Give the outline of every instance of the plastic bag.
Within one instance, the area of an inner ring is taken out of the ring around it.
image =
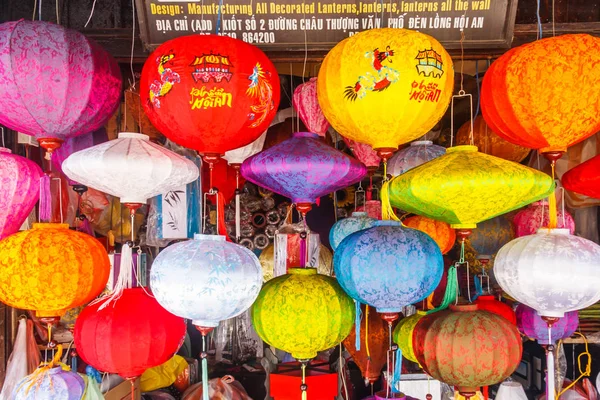
[[[248,395],[242,385],[231,376],[223,376],[225,377],[212,379],[209,382],[209,398],[212,400],[252,400]],[[182,396],[182,400],[201,400],[203,391],[202,383],[197,383],[186,390]]]
[[[187,362],[182,356],[175,355],[168,361],[156,367],[151,368],[147,370],[142,374],[140,382],[140,390],[143,392],[149,392],[170,386],[176,381],[178,376],[189,366]]]
[[[35,339],[33,335],[33,321],[22,318],[19,322],[18,330],[14,345],[13,351],[10,356],[8,362],[4,384],[0,393],[0,400],[8,400],[12,399],[12,392],[17,383],[35,370],[40,363],[39,353]]]
[[[261,358],[263,355],[263,342],[258,336],[252,325],[250,311],[248,310],[239,316],[221,322],[215,330],[216,362],[237,363],[244,362],[252,358]]]
[[[86,387],[84,395],[81,400],[104,400],[104,397],[101,392],[99,384],[95,378],[90,376],[87,376],[80,374],[86,383]]]

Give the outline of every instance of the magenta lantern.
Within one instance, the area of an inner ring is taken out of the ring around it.
[[[79,32],[49,22],[21,20],[0,24],[0,110],[0,123],[12,129],[34,137],[50,152],[59,147],[65,139],[97,130],[113,115],[119,103],[122,82],[118,64],[105,50]]]
[[[9,235],[17,232],[31,211],[38,200],[39,196],[40,179],[43,173],[40,167],[32,161],[20,156],[12,154],[10,150],[0,146],[0,240]]]
[[[311,78],[309,81],[299,85],[295,90],[293,96],[293,104],[300,118],[310,132],[313,132],[324,137],[330,125],[323,114],[317,99],[317,78]]]
[[[518,212],[513,218],[513,223],[515,231],[515,236],[519,237],[536,234],[538,229],[548,226],[549,220],[549,207],[546,200],[545,200],[535,202]],[[569,229],[571,235],[575,235],[575,221],[569,212],[565,210],[559,210],[557,220],[557,228]]]
[[[522,334],[532,339],[537,340],[540,344],[544,345],[548,344],[548,323],[542,319],[534,309],[523,304],[519,304],[516,309],[517,327]],[[559,340],[569,338],[577,329],[579,322],[577,310],[565,313],[564,317],[560,318],[552,325],[551,334],[551,341],[554,343]]]

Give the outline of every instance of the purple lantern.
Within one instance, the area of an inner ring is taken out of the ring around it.
[[[34,137],[50,152],[59,147],[65,139],[97,130],[112,116],[119,104],[122,83],[118,64],[105,50],[82,34],[48,22],[19,20],[0,24],[0,109],[0,123],[12,129]]]
[[[542,319],[534,309],[523,304],[519,304],[516,309],[517,325],[520,332],[529,338],[537,340],[540,344],[544,345],[548,344],[548,323]],[[559,340],[569,338],[577,329],[579,322],[577,311],[566,312],[564,317],[560,318],[551,327],[552,344]]]
[[[43,173],[40,167],[32,161],[20,156],[12,154],[10,150],[0,146],[0,240],[11,234],[17,232],[38,200],[39,196],[40,179]]]
[[[309,211],[312,203],[316,202],[319,197],[346,187],[359,181],[366,176],[367,170],[364,164],[322,142],[316,133],[296,132],[293,137],[249,158],[242,163],[241,172],[244,178],[260,186],[292,199],[300,212],[305,213]]]

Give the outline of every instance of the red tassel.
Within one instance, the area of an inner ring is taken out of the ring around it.
[[[50,222],[51,218],[51,189],[50,185],[51,181],[49,174],[44,174],[40,179],[40,190],[39,213],[39,219],[42,221]]]
[[[225,236],[227,241],[231,241],[228,235],[225,220],[225,203],[224,196],[220,193],[216,193],[216,199],[218,219],[217,223],[218,227],[218,233]]]

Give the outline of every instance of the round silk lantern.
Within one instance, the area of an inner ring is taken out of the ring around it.
[[[324,137],[330,125],[323,113],[317,99],[317,78],[312,77],[309,81],[298,85],[294,91],[293,98],[293,105],[296,110],[298,115],[309,131]]]
[[[533,309],[523,304],[519,304],[516,309],[516,320],[519,331],[524,335],[532,339],[536,340],[542,345],[546,345],[549,343],[548,328],[547,322]],[[551,334],[551,338],[550,342],[555,343],[559,340],[566,339],[572,336],[577,329],[579,324],[578,311],[572,311],[565,313],[564,317],[560,318],[552,324]]]
[[[413,335],[415,327],[420,320],[427,314],[419,311],[413,315],[400,319],[393,332],[393,340],[400,348],[404,357],[409,360],[416,363],[418,362],[414,353],[413,340]]]
[[[387,167],[387,173],[393,176],[397,176],[406,172],[416,167],[443,155],[446,153],[446,148],[434,144],[430,141],[425,140],[423,141],[417,141],[413,142],[407,147],[398,151],[388,162]]]
[[[380,164],[381,160],[376,151],[373,150],[370,145],[354,141],[349,139],[343,138],[345,143],[351,150],[353,154],[360,162],[364,163],[371,176],[376,172]]]
[[[240,40],[225,36],[207,35],[189,35],[166,41],[152,53],[144,65],[141,78],[141,101],[150,120],[166,137],[181,145],[198,151],[204,155],[222,155],[227,151],[240,148],[256,140],[269,126],[277,111],[280,95],[279,78],[274,66],[261,50]]]
[[[47,369],[41,374],[38,369],[33,374],[26,377],[16,384],[11,398],[14,400],[81,400],[85,392],[86,385],[83,378],[75,372],[65,371],[59,366]]]
[[[158,302],[146,292],[145,288],[140,287],[124,289],[120,297],[112,301],[106,307],[102,301],[88,305],[81,313],[76,322],[74,332],[74,342],[79,355],[84,361],[100,371],[118,374],[122,377],[131,381],[140,376],[145,370],[162,364],[168,360],[176,353],[183,341],[186,331],[186,325],[183,319],[175,316],[160,306]]]
[[[501,247],[510,241],[515,237],[511,222],[505,216],[499,216],[478,224],[478,229],[474,230],[472,234],[469,238],[469,242],[471,246],[478,254],[478,258],[482,259],[491,260]]]
[[[3,190],[0,190],[0,240],[11,234],[17,232],[32,210],[39,198],[40,179],[43,173],[40,167],[32,161],[20,156],[12,154],[10,150],[0,146],[0,186]]]
[[[481,101],[482,113],[487,123],[495,133],[514,144],[539,150],[543,153],[564,152],[568,147],[585,139],[600,130],[600,115],[599,111],[600,93],[595,90],[586,91],[585,95],[581,95],[581,88],[593,89],[598,85],[597,75],[593,67],[600,61],[600,39],[584,34],[558,36],[541,40],[518,47],[506,53],[492,64],[485,75],[482,86]]]
[[[334,268],[336,276],[342,287],[352,298],[360,302],[374,307],[390,321],[395,319],[404,306],[423,300],[439,285],[443,272],[443,259],[438,245],[427,235],[420,231],[404,227],[397,221],[376,221],[374,227],[356,232],[345,238],[338,247],[334,255]]]
[[[501,382],[510,376],[520,363],[522,352],[521,338],[515,325],[499,315],[486,311],[480,311],[475,303],[468,305],[451,305],[450,310],[434,313],[422,318],[416,326],[413,338],[416,358],[427,374],[458,389],[459,393],[468,399],[474,396],[481,386],[488,386]]]
[[[456,133],[456,145],[469,145],[473,144],[478,147],[480,151],[486,154],[501,158],[506,160],[521,163],[529,154],[532,149],[514,144],[504,139],[493,132],[488,126],[482,116],[478,116],[473,121],[473,130],[472,141],[470,136],[471,126],[471,121],[467,121]]]
[[[536,234],[537,230],[543,227],[548,227],[549,221],[549,208],[548,204],[545,200],[541,200],[530,205],[516,214],[513,219],[513,223],[515,231],[515,237],[519,237]],[[557,223],[557,228],[562,229],[568,229],[572,236],[575,232],[575,221],[569,212],[565,210],[559,210],[558,213]]]
[[[314,255],[309,257],[308,266],[316,268],[318,273],[324,275],[331,275],[332,273],[333,253],[324,245],[320,244],[318,259],[316,261]],[[271,280],[275,277],[275,244],[270,244],[260,253],[259,260],[262,268],[263,278],[264,282]],[[288,248],[285,255],[287,266],[286,271],[294,265],[298,265],[299,261],[300,245],[300,240],[299,240],[292,243],[288,242]],[[296,251],[290,252],[290,247]]]
[[[67,310],[87,303],[99,295],[106,286],[110,270],[110,263],[104,246],[90,235],[70,230],[68,224],[33,224],[33,229],[17,233],[0,241],[0,300],[11,307],[35,311],[38,317],[50,320],[64,315]]]
[[[565,189],[594,198],[600,199],[600,154],[599,156],[594,157],[566,172],[562,177],[561,181]]]
[[[112,116],[119,104],[122,83],[118,64],[106,51],[81,33],[49,22],[20,20],[0,24],[0,71],[4,71],[0,80],[0,90],[3,94],[0,100],[0,123],[12,129],[35,137],[43,148],[51,153],[67,138],[97,130]],[[42,81],[44,86],[42,94],[39,85]]]
[[[517,319],[515,313],[511,307],[505,303],[498,300],[492,295],[480,295],[475,302],[478,306],[478,310],[488,311],[501,316],[508,320],[515,326],[517,322]]]
[[[355,232],[372,227],[377,220],[368,216],[366,212],[353,212],[351,217],[341,219],[333,225],[330,231],[329,239],[331,247],[335,251],[344,238]]]
[[[420,216],[413,216],[402,221],[404,225],[410,228],[416,229],[425,233],[433,239],[439,247],[442,253],[445,254],[452,249],[456,238],[455,231],[447,223]]]
[[[347,337],[354,322],[354,303],[344,292],[334,278],[318,274],[315,268],[291,268],[288,274],[275,278],[265,283],[257,299],[252,306],[251,311],[253,325],[260,338],[270,345],[290,353],[295,359],[306,360],[314,358],[319,351],[326,350],[338,344]]]
[[[312,203],[322,196],[346,187],[359,181],[366,175],[366,167],[362,163],[322,142],[316,133],[296,132],[293,137],[245,160],[241,168],[242,175],[251,182],[284,196],[291,198],[300,212],[305,213],[309,211]]]
[[[476,146],[457,146],[447,149],[447,154],[392,179],[387,187],[391,204],[396,207],[409,212],[450,223],[453,228],[467,231],[476,227],[478,223],[521,207],[532,202],[548,196],[554,190],[554,182],[551,177],[537,170],[478,152]]]
[[[576,236],[570,235],[568,229],[538,229],[537,234],[517,238],[505,245],[497,254],[494,265],[494,273],[496,280],[503,290],[514,299],[535,309],[541,316],[554,318],[561,317],[567,312],[585,308],[600,300],[600,274],[597,273],[600,260],[600,246],[592,241]]]
[[[319,103],[326,118],[339,133],[346,138],[371,145],[379,154],[386,161],[400,145],[416,139],[431,130],[445,113],[451,99],[454,82],[453,60],[439,42],[432,37],[412,30],[382,28],[364,31],[338,43],[326,56],[320,69],[317,83]]]

